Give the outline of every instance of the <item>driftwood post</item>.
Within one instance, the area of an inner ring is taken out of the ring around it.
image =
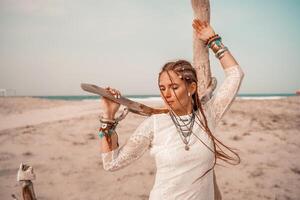
[[[194,30],[193,41],[193,65],[196,70],[198,79],[198,92],[199,96],[204,102],[210,99],[214,90],[215,90],[217,83],[216,79],[211,76],[210,64],[209,59],[209,49],[205,47],[204,42],[196,38],[195,32]],[[191,0],[192,7],[194,12],[194,17],[202,21],[206,21],[210,24],[210,5],[209,0]],[[215,196],[215,200],[222,200],[221,194],[216,181],[215,171],[213,171],[214,190]]]
[[[206,101],[211,98],[212,93],[216,87],[217,83],[216,79],[215,78],[211,76],[210,64],[209,59],[209,52],[207,47],[206,49],[204,42],[196,38],[196,35],[194,30],[193,41],[193,65],[196,70],[198,79],[198,93],[200,98],[204,101]],[[210,22],[210,5],[209,0],[191,0],[192,6],[194,13],[194,18],[200,19],[201,21],[205,21]]]
[[[22,199],[25,200],[36,200],[36,198],[33,186],[32,180],[35,180],[36,177],[31,166],[26,165],[22,163],[21,162],[18,172],[17,177],[17,181],[21,183],[22,187]],[[13,193],[12,197],[13,199],[18,200],[18,198]]]

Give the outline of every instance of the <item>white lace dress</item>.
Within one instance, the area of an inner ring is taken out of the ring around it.
[[[186,152],[185,146],[180,137],[173,122],[168,114],[158,114],[151,116],[144,120],[130,137],[125,144],[110,152],[102,153],[103,167],[105,170],[114,171],[123,168],[139,158],[149,149],[150,155],[154,157],[157,168],[154,185],[150,193],[149,200],[173,200],[177,199],[184,200],[214,200],[213,169],[200,179],[196,181],[194,181],[212,167],[214,162],[213,143],[206,133],[200,128],[198,119],[193,128],[193,133],[190,138],[189,145],[190,149]],[[239,65],[235,65],[225,70],[225,80],[212,98],[203,106],[208,122],[209,127],[213,133],[218,123],[233,101],[240,87],[244,74]],[[180,118],[183,119],[189,117],[187,114]]]

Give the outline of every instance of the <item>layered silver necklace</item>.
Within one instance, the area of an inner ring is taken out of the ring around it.
[[[181,139],[185,145],[185,150],[187,151],[189,150],[189,146],[190,138],[192,133],[193,127],[195,120],[195,111],[193,110],[191,114],[188,115],[188,118],[184,119],[182,119],[179,117],[178,117],[171,111],[169,114],[172,120],[175,125],[176,129],[179,134]],[[177,120],[179,120],[183,123],[181,123]]]

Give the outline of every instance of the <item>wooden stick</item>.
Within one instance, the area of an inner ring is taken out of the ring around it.
[[[160,108],[153,108],[140,103],[135,101],[133,101],[123,96],[120,96],[120,98],[116,98],[104,89],[104,88],[91,84],[82,83],[81,86],[82,89],[88,92],[94,93],[107,98],[115,102],[127,107],[129,112],[130,111],[140,115],[149,116],[153,114],[167,113],[168,111],[168,109]]]
[[[204,42],[198,39],[197,39],[195,31],[193,33],[193,65],[196,70],[198,79],[198,90],[199,98],[206,101],[211,98],[212,94],[215,89],[217,85],[217,83],[216,78],[214,81],[211,75],[210,65],[209,58],[209,51],[207,47],[205,46]],[[194,12],[194,17],[202,21],[206,21],[210,24],[210,5],[209,0],[191,0],[192,7]]]

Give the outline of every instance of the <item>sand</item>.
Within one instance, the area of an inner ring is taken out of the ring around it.
[[[99,125],[98,116],[101,111],[97,101],[64,101],[20,97],[18,98],[0,98],[0,199],[11,199],[11,193],[20,196],[20,186],[16,180],[17,171],[21,161],[33,166],[37,178],[34,182],[34,186],[38,199],[81,199],[103,200],[110,199],[118,200],[125,199],[148,199],[150,191],[153,185],[156,171],[154,160],[147,151],[141,158],[125,168],[115,172],[108,172],[103,170],[97,135],[97,130]],[[215,133],[216,137],[232,148],[236,148],[242,160],[241,164],[237,166],[222,163],[226,167],[216,166],[217,180],[224,199],[234,200],[243,199],[281,199],[292,200],[300,199],[300,97],[289,97],[284,99],[266,100],[236,100],[222,120]],[[135,129],[145,118],[131,113],[118,126],[119,141],[120,145],[124,144]],[[149,101],[146,105],[154,105]]]

